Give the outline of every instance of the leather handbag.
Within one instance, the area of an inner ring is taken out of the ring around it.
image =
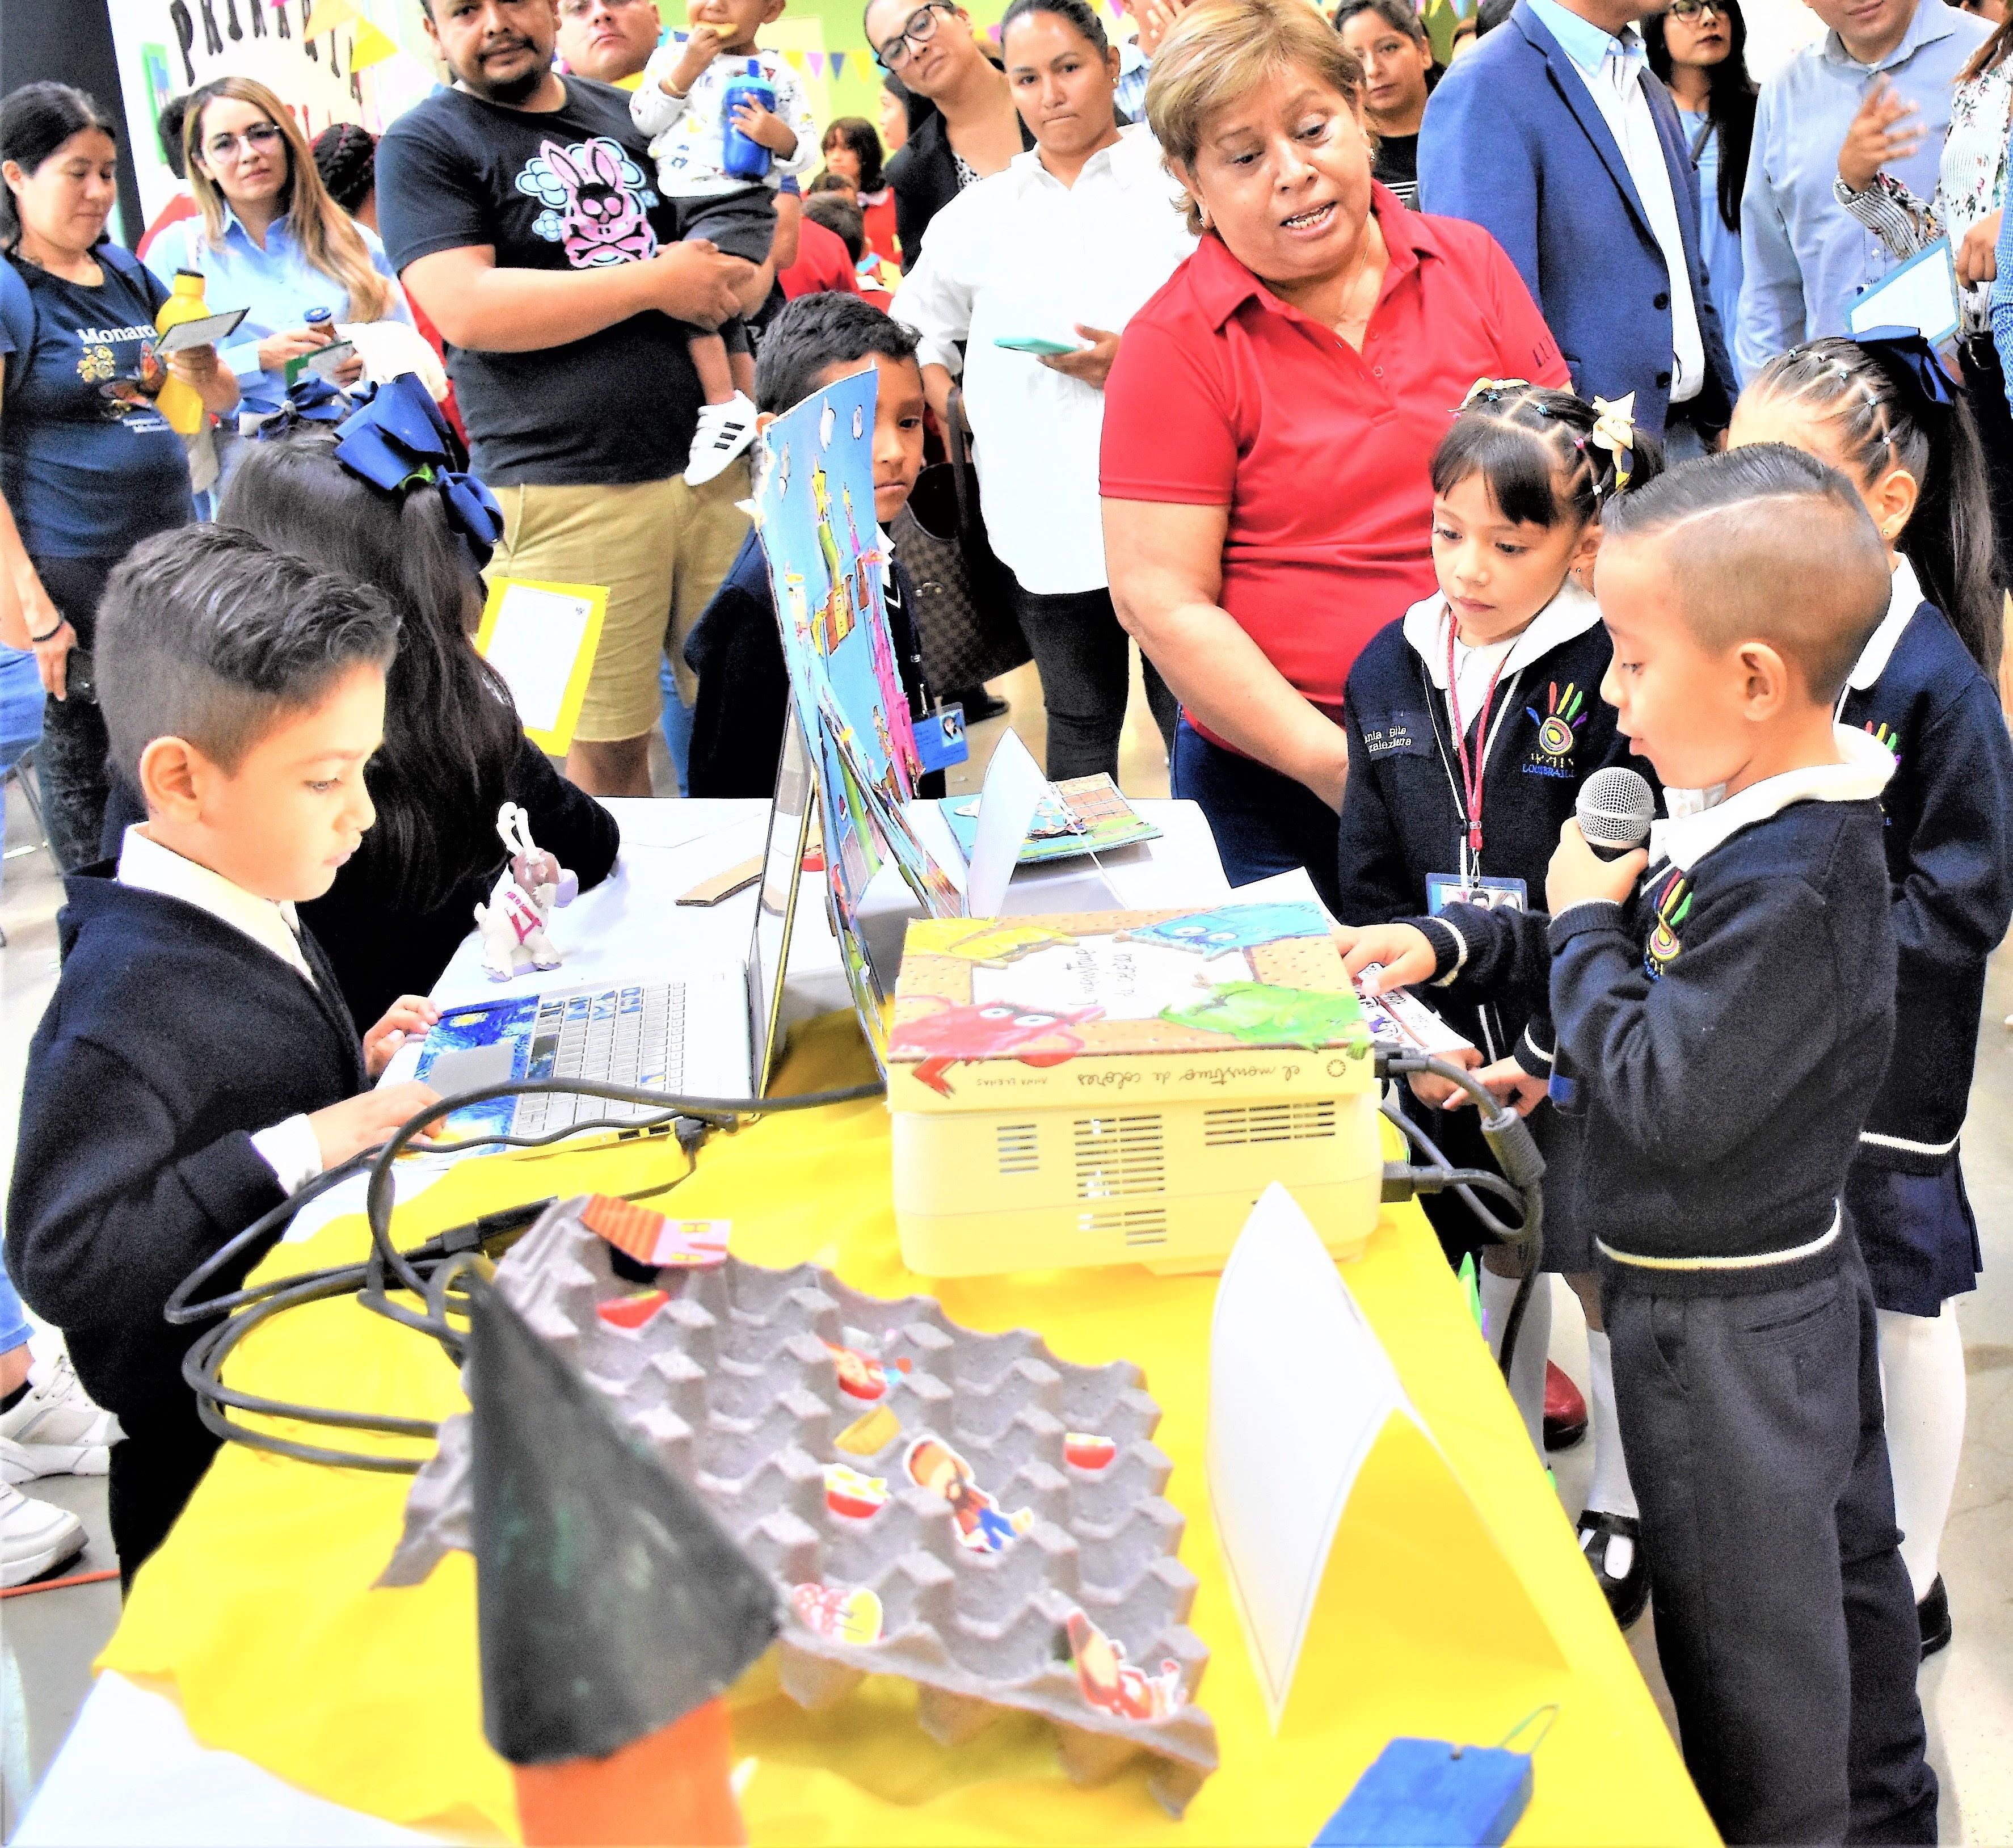
[[[890,534],[915,592],[917,624],[924,672],[931,688],[945,695],[967,691],[1028,662],[1032,656],[1016,615],[1013,578],[991,549],[981,512],[976,476],[969,457],[961,392],[953,388],[946,435],[949,460],[926,467]]]

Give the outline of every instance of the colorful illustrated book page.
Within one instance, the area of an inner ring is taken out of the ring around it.
[[[1053,798],[1042,801],[1018,855],[1018,864],[1028,865],[1083,856],[1160,838],[1163,831],[1138,814],[1107,774],[1057,781]],[[980,802],[976,794],[942,799],[939,806],[961,853],[970,860],[978,835]]]

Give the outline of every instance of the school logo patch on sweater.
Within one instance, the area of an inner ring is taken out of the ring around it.
[[[1546,711],[1541,715],[1533,704],[1525,709],[1537,728],[1536,743],[1521,767],[1524,774],[1564,778],[1574,774],[1572,760],[1579,730],[1586,719],[1584,693],[1569,681],[1562,690],[1557,681],[1550,683]]]
[[[1681,952],[1683,945],[1678,933],[1690,909],[1691,896],[1688,881],[1682,873],[1674,869],[1654,902],[1655,920],[1647,939],[1644,962],[1646,974],[1657,981]]]

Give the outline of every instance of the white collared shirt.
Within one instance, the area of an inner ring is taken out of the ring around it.
[[[135,824],[125,830],[118,865],[118,882],[131,888],[155,892],[189,904],[235,929],[293,968],[311,986],[318,985],[299,941],[299,928],[292,903],[262,899],[216,872],[155,842]],[[283,1191],[290,1194],[324,1171],[320,1146],[306,1114],[298,1114],[252,1135],[253,1147],[273,1170]]]
[[[1600,620],[1598,603],[1575,579],[1568,577],[1550,603],[1517,635],[1497,643],[1469,649],[1456,639],[1454,697],[1463,724],[1471,724],[1500,662],[1501,678],[1507,680],[1527,664],[1587,631]],[[1452,620],[1444,595],[1436,594],[1411,606],[1402,620],[1403,636],[1425,666],[1435,688],[1444,693],[1447,688],[1447,625]],[[1450,723],[1456,717],[1450,704]]]
[[[1805,800],[1842,802],[1877,799],[1896,768],[1893,753],[1868,732],[1840,724],[1833,728],[1840,763],[1804,767],[1761,780],[1729,798],[1722,788],[1711,791],[1665,791],[1671,818],[1652,823],[1649,863],[1653,868],[1666,861],[1687,874],[1711,852],[1740,830],[1771,817],[1793,803]]]
[[[1918,577],[1908,559],[1896,556],[1888,612],[1868,640],[1838,699],[1837,709],[1840,713],[1851,691],[1862,691],[1873,685],[1884,671],[1893,651],[1925,599]]]
[[[1641,34],[1632,24],[1615,36],[1570,13],[1556,0],[1532,0],[1539,17],[1566,53],[1617,142],[1668,271],[1674,349],[1671,403],[1688,402],[1701,391],[1706,370],[1702,331],[1690,284],[1678,205],[1663,145],[1643,82],[1648,65]]]
[[[1023,152],[1004,170],[965,189],[933,218],[920,256],[896,293],[890,312],[921,336],[918,359],[962,374],[986,524],[994,549],[1025,590],[1050,595],[1094,590],[1107,585],[1098,472],[1104,393],[1042,365],[1034,355],[996,346],[998,337],[1041,337],[1081,345],[1076,323],[1119,331],[1195,248],[1151,132],[1135,125],[1087,161],[1073,185],[1065,186],[1042,166],[1038,149]]]

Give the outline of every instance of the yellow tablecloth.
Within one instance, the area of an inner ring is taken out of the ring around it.
[[[875,1102],[761,1122],[708,1145],[695,1176],[673,1196],[681,1216],[731,1217],[735,1254],[763,1264],[816,1260],[864,1292],[935,1294],[952,1318],[979,1328],[1034,1328],[1066,1360],[1138,1361],[1165,1415],[1155,1439],[1175,1464],[1167,1495],[1188,1518],[1180,1556],[1200,1580],[1191,1625],[1213,1652],[1197,1693],[1218,1728],[1222,1764],[1178,1825],[1159,1810],[1137,1767],[1103,1789],[1080,1791],[1066,1782],[1042,1723],[1010,1716],[962,1748],[939,1748],[914,1725],[914,1689],[877,1677],[827,1713],[806,1716],[756,1671],[736,1697],[735,1752],[757,1760],[742,1806],[756,1844],[995,1842],[1307,1843],[1389,1737],[1404,1732],[1492,1744],[1540,1702],[1560,1703],[1518,1844],[1711,1842],[1709,1824],[1421,1216],[1389,1210],[1364,1255],[1345,1273],[1418,1407],[1557,1635],[1565,1671],[1521,1671],[1423,1627],[1401,1647],[1368,1639],[1347,1697],[1318,1737],[1272,1738],[1218,1556],[1202,1471],[1213,1277],[1159,1279],[1138,1268],[1049,1272],[930,1285],[902,1267],[889,1206],[888,1119]],[[515,1838],[510,1774],[481,1738],[472,1561],[455,1554],[418,1589],[370,1589],[398,1538],[408,1478],[314,1467],[227,1446],[166,1545],[145,1569],[102,1664],[174,1693],[202,1742],[236,1751],[308,1791],[398,1821],[484,1840]],[[228,1376],[240,1388],[302,1402],[438,1417],[462,1407],[455,1371],[435,1346],[342,1299],[280,1317],[245,1344]],[[670,1174],[675,1152],[643,1145],[549,1157],[467,1163],[400,1213],[402,1244],[517,1199],[645,1187]],[[849,1021],[829,1020],[799,1033],[778,1085],[788,1093],[854,1081],[865,1057]],[[262,1275],[353,1260],[366,1235],[355,1218],[274,1254]],[[1393,1610],[1430,1608],[1457,1561],[1419,1535],[1417,1570],[1388,1586]]]

